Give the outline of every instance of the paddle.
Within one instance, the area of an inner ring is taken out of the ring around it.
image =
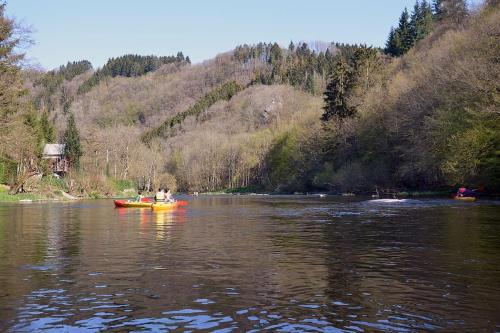
[[[180,206],[187,206],[188,204],[188,202],[186,201],[176,201],[177,205]]]

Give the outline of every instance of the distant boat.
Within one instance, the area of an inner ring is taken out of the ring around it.
[[[403,203],[414,202],[418,202],[418,200],[402,199],[373,199],[368,201],[368,202],[373,203]]]
[[[454,199],[457,200],[461,201],[470,202],[476,201],[476,197],[469,197],[471,196],[467,197],[455,196]]]

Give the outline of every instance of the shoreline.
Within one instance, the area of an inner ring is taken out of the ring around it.
[[[348,192],[344,193],[312,192],[297,192],[291,193],[246,191],[222,190],[224,191],[206,192],[201,192],[197,195],[184,192],[175,193],[175,195],[180,195],[192,197],[217,196],[286,196],[309,197],[316,197],[320,198],[333,197],[338,198],[343,197],[350,198],[354,197],[378,199],[385,199],[390,198],[397,199],[420,198],[434,198],[449,199],[453,197],[455,192],[451,190],[429,191],[405,191],[397,192],[391,195],[380,195],[378,196],[367,193],[356,193]],[[29,192],[10,195],[3,187],[0,191],[0,203],[54,202],[68,202],[81,200],[98,199],[132,199],[134,196],[126,195],[96,195],[95,193],[87,196],[74,196],[61,190],[44,193],[35,193]],[[492,199],[499,199],[498,195],[484,194],[480,194],[477,198]],[[148,193],[146,197],[153,197],[155,193]]]

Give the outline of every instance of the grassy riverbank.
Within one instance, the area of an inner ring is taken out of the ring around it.
[[[137,188],[133,181],[105,179],[101,182],[94,183],[85,178],[83,180],[79,178],[73,184],[72,188],[68,185],[72,182],[67,179],[50,176],[45,176],[41,178],[34,177],[25,182],[24,187],[25,192],[13,195],[9,193],[10,187],[0,183],[0,202],[16,202],[21,200],[46,201],[52,200],[56,201],[80,199],[91,199],[125,197],[129,198],[134,197],[137,193]]]
[[[54,182],[54,179],[45,179],[42,181],[38,182],[38,186],[34,187],[34,188],[27,192],[14,194],[9,194],[10,187],[6,185],[0,185],[0,202],[16,202],[24,200],[39,201],[50,201],[52,200],[57,201],[77,199],[66,193],[65,189],[61,186],[61,182]]]
[[[14,195],[10,195],[5,189],[1,188],[0,189],[0,202],[17,202],[23,200],[34,200],[32,201],[39,200],[43,200],[43,197],[29,193],[22,193]]]

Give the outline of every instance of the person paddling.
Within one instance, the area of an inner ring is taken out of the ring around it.
[[[138,195],[135,197],[134,201],[137,202],[141,202],[143,198],[142,191],[138,191]]]
[[[457,197],[474,197],[476,193],[475,194],[475,190],[471,190],[464,187],[462,187],[458,189],[457,193]]]
[[[173,197],[170,189],[167,189],[167,191],[165,195],[165,201],[168,202],[173,202],[176,200]]]
[[[163,189],[159,188],[158,191],[155,196],[155,202],[165,202],[166,194],[165,196],[165,191]]]

